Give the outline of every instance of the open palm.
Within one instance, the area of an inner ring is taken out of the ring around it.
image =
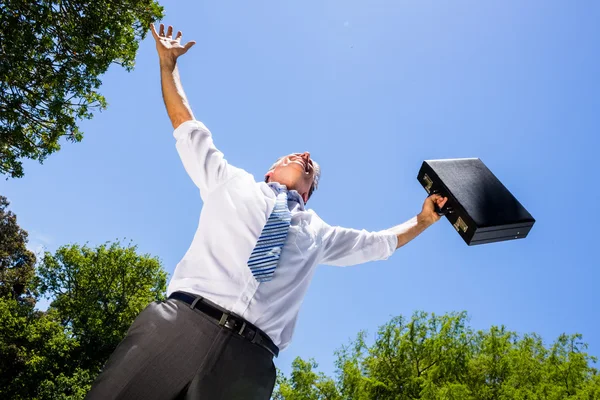
[[[174,62],[176,61],[178,57],[186,53],[196,42],[192,40],[184,45],[181,44],[182,32],[178,31],[177,35],[173,39],[173,27],[169,25],[165,35],[164,24],[160,24],[159,31],[158,34],[153,23],[151,25],[151,31],[156,43],[156,47],[161,61]]]

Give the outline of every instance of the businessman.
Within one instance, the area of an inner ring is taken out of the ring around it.
[[[199,224],[189,249],[176,267],[168,288],[168,301],[151,303],[135,320],[124,339],[111,356],[88,395],[87,399],[270,399],[277,374],[272,359],[290,343],[300,306],[318,264],[345,266],[386,259],[398,248],[412,240],[439,219],[434,206],[443,207],[447,199],[434,194],[426,199],[419,214],[402,225],[377,232],[330,226],[306,205],[318,186],[321,168],[308,152],[293,153],[278,159],[258,182],[244,170],[230,165],[214,144],[211,132],[195,118],[183,90],[177,66],[178,58],[186,53],[196,42],[181,43],[182,33],[161,25],[158,32],[151,26],[159,58],[163,100],[174,130],[177,151],[187,173],[199,190],[203,203]]]

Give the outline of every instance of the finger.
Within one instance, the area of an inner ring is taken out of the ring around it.
[[[175,40],[179,41],[180,40],[182,36],[182,32],[180,31],[178,31],[177,35]]]
[[[169,40],[172,36],[173,29],[172,26],[169,26],[167,32],[167,37]]]
[[[159,38],[154,25],[155,24],[151,23],[150,26],[153,37],[157,40],[159,40]]]
[[[161,23],[159,29],[159,35],[162,36],[160,37],[165,36],[164,29],[164,24]]]
[[[448,199],[449,198],[443,198],[438,201],[438,205],[440,208],[444,207],[444,206],[446,203]]]
[[[186,53],[190,48],[196,44],[196,42],[195,41],[191,41],[187,43],[184,45],[184,49]]]

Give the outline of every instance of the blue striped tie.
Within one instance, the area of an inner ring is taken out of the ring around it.
[[[288,200],[287,191],[285,189],[277,195],[275,206],[267,222],[249,259],[248,266],[252,272],[257,281],[264,282],[271,280],[280,257],[281,250],[286,240],[288,234],[291,218],[291,214],[288,208]]]

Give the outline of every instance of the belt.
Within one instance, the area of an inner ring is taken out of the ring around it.
[[[200,311],[217,321],[219,325],[226,328],[243,337],[251,342],[264,348],[277,357],[279,352],[278,348],[267,335],[258,328],[246,321],[242,318],[223,309],[215,305],[209,304],[209,301],[200,296],[190,294],[183,292],[174,292],[168,298],[182,301],[188,304],[192,308]]]

